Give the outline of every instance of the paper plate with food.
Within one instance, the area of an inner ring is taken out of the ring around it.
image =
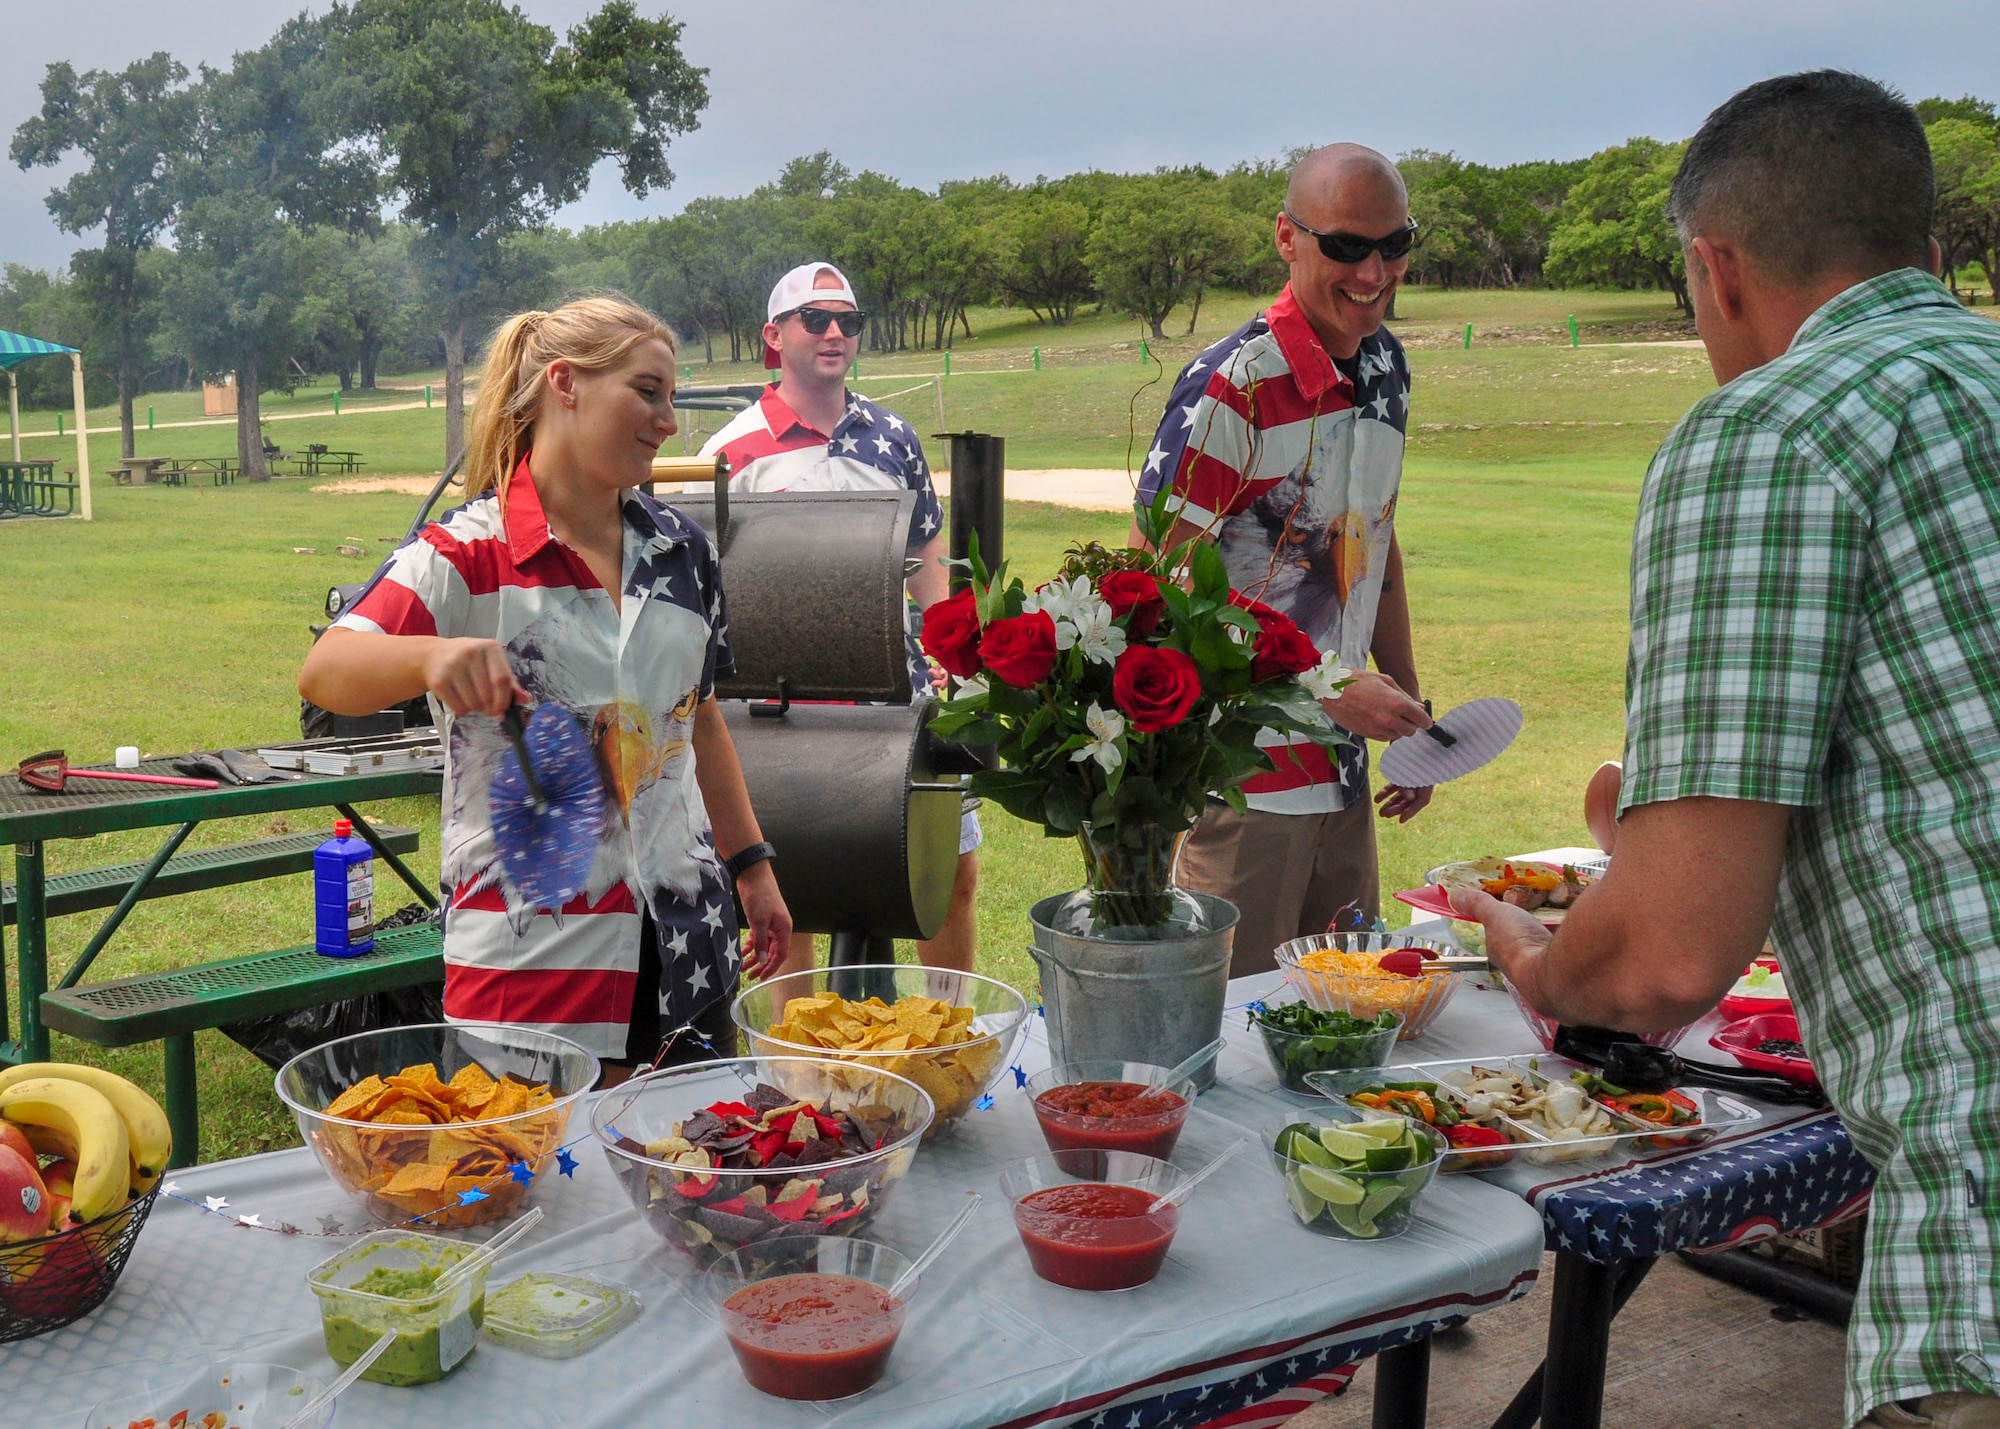
[[[1454,890],[1477,888],[1532,913],[1548,927],[1559,925],[1582,893],[1597,882],[1600,875],[1582,870],[1573,865],[1532,860],[1490,857],[1441,865],[1427,871],[1425,887],[1396,893],[1395,898],[1411,906],[1443,917],[1456,918],[1449,896]]]

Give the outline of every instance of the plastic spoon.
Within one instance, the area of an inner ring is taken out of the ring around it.
[[[934,1240],[929,1246],[889,1288],[887,1293],[891,1299],[901,1301],[914,1285],[923,1271],[929,1267],[959,1234],[982,1203],[983,1197],[977,1192],[970,1194],[968,1203]]]
[[[451,1268],[433,1284],[432,1291],[433,1296],[441,1294],[455,1285],[476,1270],[489,1266],[504,1250],[540,1222],[544,1214],[540,1207],[530,1209],[515,1225],[482,1246],[475,1253]]]
[[[1166,1072],[1161,1084],[1168,1085],[1188,1077],[1194,1069],[1218,1054],[1225,1044],[1225,1038],[1218,1037],[1187,1057]]]
[[[386,1331],[328,1387],[284,1422],[280,1429],[297,1429],[311,1422],[317,1414],[360,1378],[389,1347],[398,1336],[394,1330]]]
[[[1251,1138],[1243,1136],[1232,1142],[1207,1163],[1189,1176],[1181,1186],[1157,1199],[1149,1211],[1182,1205],[1200,1182],[1214,1172]]]

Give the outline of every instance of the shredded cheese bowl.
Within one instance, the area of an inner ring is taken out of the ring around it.
[[[1389,1009],[1404,1018],[1397,1041],[1410,1041],[1422,1035],[1453,997],[1464,977],[1456,971],[1429,967],[1414,977],[1381,971],[1381,956],[1404,948],[1440,955],[1456,950],[1442,943],[1399,935],[1368,932],[1319,934],[1290,940],[1275,949],[1275,959],[1293,990],[1311,1007],[1367,1019]]]

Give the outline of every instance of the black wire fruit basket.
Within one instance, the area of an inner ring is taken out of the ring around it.
[[[123,1270],[159,1192],[157,1187],[121,1208],[84,1225],[34,1240],[0,1246],[0,1344],[23,1340],[69,1324],[97,1308],[107,1299]]]

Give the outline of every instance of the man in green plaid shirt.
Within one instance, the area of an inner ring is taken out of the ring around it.
[[[1847,1419],[1872,1425],[2000,1427],[2000,1313],[1995,1307],[2000,1226],[2000,325],[1965,311],[1935,278],[1930,157],[1918,118],[1896,95],[1858,76],[1822,71],[1752,85],[1714,112],[1692,143],[1672,192],[1698,324],[1723,388],[1695,405],[1658,453],[1646,478],[1634,540],[1623,808],[1615,863],[1552,941],[1528,915],[1475,892],[1453,901],[1487,923],[1491,955],[1536,1006],[1562,1022],[1646,1029],[1680,1025],[1711,1009],[1772,932],[1821,1082],[1878,1176],[1849,1345]]]

